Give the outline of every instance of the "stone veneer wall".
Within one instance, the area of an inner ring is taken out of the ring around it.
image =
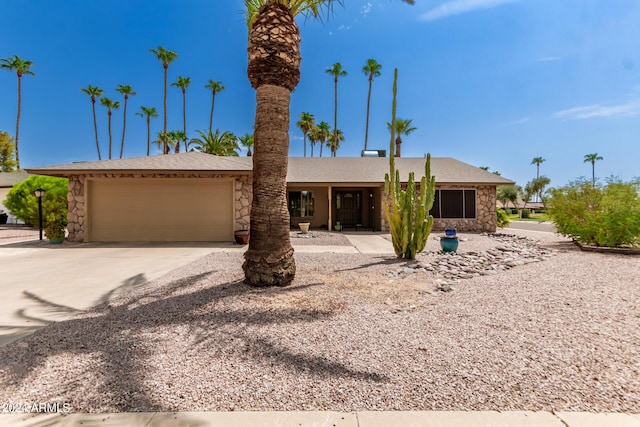
[[[437,189],[449,190],[462,189],[476,189],[476,205],[477,219],[434,219],[433,231],[442,231],[446,228],[454,228],[461,232],[467,232],[471,231],[478,232],[495,232],[497,227],[496,206],[496,186],[471,186],[449,185],[445,186],[436,186]],[[388,232],[389,226],[384,215],[381,204],[380,206],[382,230]]]
[[[248,229],[250,222],[250,204],[252,197],[252,177],[248,175],[230,175],[193,173],[187,174],[140,173],[136,174],[97,174],[75,175],[69,177],[68,191],[68,240],[76,242],[84,242],[85,232],[84,228],[86,204],[85,193],[85,179],[90,178],[211,178],[235,178],[234,188],[235,208],[235,219],[234,230]]]

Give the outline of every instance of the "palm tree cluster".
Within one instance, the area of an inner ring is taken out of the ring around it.
[[[316,123],[313,114],[306,112],[300,113],[300,120],[295,124],[303,131],[304,154],[305,158],[307,154],[307,140],[309,140],[311,147],[311,156],[313,156],[314,145],[320,141],[320,156],[322,156],[322,147],[326,145],[327,148],[331,150],[331,156],[335,158],[337,150],[340,148],[340,142],[344,141],[344,135],[341,130],[337,127],[338,115],[338,82],[340,77],[349,75],[343,68],[340,62],[336,62],[331,67],[324,70],[333,77],[334,85],[334,122],[332,128],[325,122]],[[369,123],[372,85],[374,78],[380,76],[382,67],[375,59],[369,58],[361,70],[368,77],[368,90],[367,94],[364,151],[368,149]],[[394,130],[394,135],[397,135],[395,155],[401,157],[401,151],[402,135],[408,135],[418,129],[412,125],[412,120],[397,119]],[[388,128],[391,132],[391,124],[387,123]]]
[[[295,124],[303,131],[304,151],[304,156],[306,157],[307,138],[309,140],[311,148],[311,157],[314,157],[314,148],[317,143],[320,143],[320,157],[322,157],[322,148],[325,146],[331,150],[331,156],[335,158],[337,150],[340,146],[340,142],[344,141],[344,133],[339,129],[334,129],[332,130],[328,123],[322,121],[316,124],[314,115],[308,112],[304,112],[300,114],[300,120]]]
[[[156,139],[152,142],[151,135],[151,119],[159,116],[158,112],[155,107],[141,106],[136,115],[144,118],[147,126],[147,148],[146,153],[149,157],[152,143],[158,145],[164,155],[172,151],[176,153],[180,153],[182,146],[187,152],[190,142],[187,132],[187,107],[186,92],[191,83],[191,77],[178,76],[176,81],[170,84],[180,90],[182,95],[182,113],[183,125],[182,130],[167,130],[167,99],[168,69],[170,64],[179,57],[177,53],[158,45],[157,49],[149,49],[163,65],[163,126],[162,131],[158,133]],[[97,86],[88,85],[85,89],[81,87],[81,91],[89,96],[91,100],[96,148],[99,160],[102,160],[95,106],[97,99],[107,109],[109,146],[108,151],[108,159],[112,159],[113,148],[111,122],[113,111],[120,108],[120,102],[104,96],[104,90]],[[123,121],[122,136],[119,153],[119,157],[123,158],[124,152],[127,118],[127,109],[129,97],[137,95],[131,85],[118,85],[115,90],[123,96]],[[212,92],[212,98],[208,132],[201,132],[205,135],[212,133],[212,127],[215,95],[225,89],[221,82],[210,79],[204,87]]]

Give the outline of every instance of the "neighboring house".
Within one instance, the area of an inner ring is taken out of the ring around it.
[[[12,216],[8,210],[4,205],[4,201],[8,193],[14,185],[19,183],[23,181],[28,178],[30,174],[24,171],[19,171],[15,172],[0,172],[0,211],[4,211],[8,216],[7,223],[11,224],[17,222],[16,218]]]
[[[252,157],[220,157],[197,152],[179,154],[67,164],[27,169],[31,173],[69,178],[69,240],[77,241],[232,241],[234,230],[248,229],[252,188]],[[292,226],[309,221],[312,228],[333,228],[338,221],[347,229],[389,230],[382,209],[384,178],[389,166],[387,158],[362,157],[314,158],[290,157],[287,177],[288,203]],[[512,181],[451,158],[432,158],[432,172],[436,177],[437,194],[432,213],[436,219],[434,228],[456,227],[460,231],[496,231],[496,185],[513,185]],[[396,158],[396,164],[402,180],[406,182],[409,171],[414,171],[418,181],[424,172],[424,158]]]

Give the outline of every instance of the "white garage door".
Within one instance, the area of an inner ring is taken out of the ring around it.
[[[97,242],[150,241],[233,241],[234,209],[234,180],[207,179],[116,178],[89,180],[87,186],[88,203],[86,216],[88,233],[87,240]]]

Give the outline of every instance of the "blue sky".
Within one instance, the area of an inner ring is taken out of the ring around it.
[[[584,154],[597,153],[605,159],[596,164],[596,175],[602,178],[613,175],[628,180],[640,175],[640,25],[640,2],[634,0],[417,0],[413,7],[396,0],[348,0],[325,22],[299,20],[302,39],[302,79],[292,96],[291,156],[302,156],[302,133],[294,124],[301,111],[313,112],[315,118],[333,124],[333,80],[324,70],[339,61],[350,74],[339,81],[338,126],[346,135],[338,156],[358,156],[364,144],[367,80],[361,69],[369,57],[382,64],[382,75],[374,80],[368,146],[388,150],[393,67],[399,68],[398,117],[412,119],[417,131],[403,138],[403,156],[449,156],[477,166],[487,166],[522,185],[535,176],[534,156],[546,158],[540,170],[556,186],[592,173],[590,165],[583,163]],[[162,128],[162,66],[148,50],[160,45],[177,52],[179,56],[169,67],[169,83],[179,75],[191,77],[192,83],[187,92],[188,136],[196,136],[195,129],[207,129],[211,94],[203,87],[209,79],[220,80],[227,89],[216,96],[214,127],[240,134],[252,132],[256,96],[246,77],[247,30],[242,16],[242,1],[160,0],[59,1],[1,0],[3,28],[0,37],[0,57],[19,56],[33,61],[35,76],[24,77],[20,146],[22,167],[97,159],[89,97],[79,90],[89,84],[104,88],[106,96],[122,101],[114,87],[128,83],[139,94],[129,100],[125,158],[146,154],[146,121],[132,114],[142,106],[155,106],[161,115],[151,123],[154,133]],[[0,130],[15,132],[16,74],[0,72]],[[168,103],[169,129],[182,129],[181,96],[179,89],[170,86]],[[106,108],[97,105],[99,134],[103,154],[108,145]],[[122,129],[122,108],[113,115],[114,153],[118,152]]]

